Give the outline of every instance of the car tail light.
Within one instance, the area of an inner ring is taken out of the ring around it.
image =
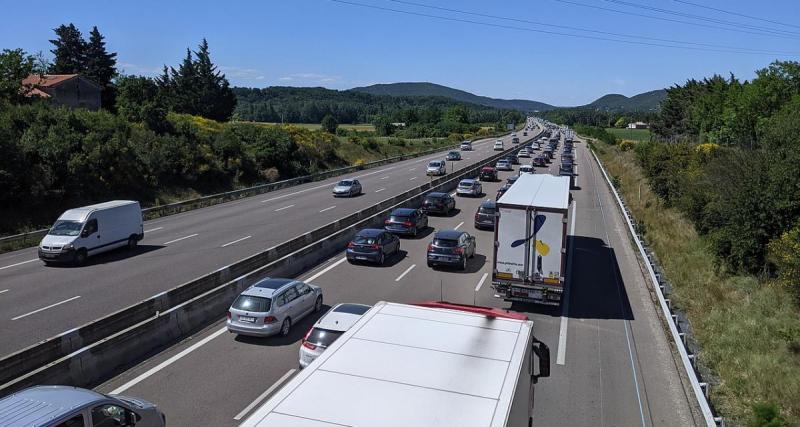
[[[372,244],[374,245],[370,245],[370,248],[374,250],[378,250],[380,249],[380,245],[376,244]]]
[[[268,316],[264,318],[264,322],[265,324],[269,324],[277,322],[278,319],[276,317],[272,316]]]
[[[432,252],[433,250],[433,245],[431,244],[429,244],[427,248],[428,253],[429,252]]]
[[[354,242],[349,242],[347,246],[347,247],[351,249],[355,247],[355,246]]]
[[[412,222],[408,221],[404,221],[406,222],[403,222],[403,225],[407,227],[411,227],[413,225]]]
[[[478,220],[480,216],[479,213],[476,213],[475,216],[475,220]]]
[[[311,350],[315,350],[317,346],[314,344],[307,341],[308,338],[313,330],[313,326],[306,334],[303,338],[302,341],[302,345],[307,348]]]
[[[231,320],[232,316],[231,312],[229,310],[227,313],[227,319],[230,320]]]
[[[464,253],[464,249],[461,247],[457,247],[455,248],[454,249],[454,253],[461,255]]]
[[[391,224],[391,221],[388,219],[384,221],[384,224],[387,225]]]

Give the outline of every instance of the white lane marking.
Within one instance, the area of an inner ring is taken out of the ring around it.
[[[33,259],[17,263],[6,266],[0,267],[0,271],[1,270],[17,266],[28,263],[33,262],[38,260],[38,257],[37,259]]]
[[[398,282],[406,275],[412,270],[416,267],[416,264],[413,264],[409,267],[395,279],[395,282]]]
[[[492,200],[489,198],[486,199],[487,203],[488,202]]]
[[[333,187],[334,185],[333,183],[316,186],[286,194],[266,199],[261,201],[261,203],[264,203],[284,198],[292,196],[298,194],[317,189],[328,187]]]
[[[176,239],[163,243],[163,245],[167,245],[176,242],[193,237],[197,236],[199,234],[197,233],[190,235]]]
[[[417,169],[418,168],[410,168],[409,171],[413,171]]]
[[[295,206],[293,203],[292,205],[288,205],[274,210],[276,212],[291,208]]]
[[[4,289],[6,290],[0,290],[0,294],[4,293],[9,291],[9,289]]]
[[[331,206],[323,209],[318,212],[320,213],[336,208],[335,204],[334,206]]]
[[[487,278],[488,277],[488,273],[484,273],[482,276],[475,289],[475,292],[478,292],[483,284]]]
[[[163,229],[163,227],[157,227],[152,229],[146,230],[143,231],[146,233],[148,233],[156,231]]]
[[[234,420],[240,420],[256,406],[275,390],[285,382],[297,369],[290,369],[279,379],[271,386],[246,407],[238,414],[234,418]]]
[[[416,177],[412,177],[408,180],[412,181],[418,178]]]
[[[303,280],[307,283],[309,283],[313,281],[329,271],[339,265],[346,261],[347,259],[348,258],[344,257],[340,259],[340,260],[308,278],[308,279]]]
[[[453,230],[458,230],[464,223],[463,221],[461,222],[453,228],[455,229]]]
[[[566,286],[562,296],[562,315],[560,321],[559,338],[556,363],[559,365],[565,365],[566,350],[568,326],[569,304],[569,286]],[[576,216],[576,208],[577,202],[573,200],[572,207],[572,215],[569,235],[574,236]],[[571,267],[572,269],[573,250],[571,245],[569,255],[567,271],[568,277],[572,277]]]
[[[387,179],[391,176],[385,176],[379,179],[383,180]]]
[[[135,385],[184,357],[210,341],[226,332],[227,332],[227,327],[223,327],[172,357],[152,368],[128,382],[113,390],[110,394],[119,394],[124,392]]]
[[[248,236],[232,241],[222,245],[223,248],[228,246],[242,241],[248,239],[252,237],[253,236],[249,235]]]
[[[81,297],[82,296],[76,296],[71,298],[70,298],[60,302],[56,303],[50,305],[33,311],[13,318],[10,320],[16,320],[35,314],[40,312],[66,303],[77,299]]]
[[[375,193],[378,193],[383,191],[387,189],[385,188],[381,188],[377,190],[376,189]]]
[[[452,196],[456,195],[456,191],[455,191],[451,193],[450,192],[450,196]]]

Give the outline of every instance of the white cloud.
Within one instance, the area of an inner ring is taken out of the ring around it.
[[[293,82],[310,83],[328,83],[337,82],[341,80],[341,76],[331,75],[316,73],[310,73],[295,73],[280,77],[278,80],[287,82],[289,81]]]

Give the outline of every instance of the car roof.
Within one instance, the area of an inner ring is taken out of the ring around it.
[[[0,414],[3,414],[3,426],[18,426],[43,425],[60,417],[74,409],[83,407],[96,402],[107,400],[106,396],[90,390],[68,386],[35,386],[10,395],[0,400]]]
[[[344,178],[339,181],[340,183],[343,182],[349,181],[352,182],[357,180],[354,178]]]
[[[428,194],[427,197],[436,198],[442,198],[448,195],[448,194],[440,192],[432,192]]]
[[[491,200],[486,201],[482,202],[480,206],[482,207],[491,208],[496,208],[496,202]]]
[[[410,208],[397,208],[392,211],[390,215],[392,216],[396,215],[401,216],[407,216],[415,212],[418,209]]]
[[[298,282],[294,279],[282,278],[270,278],[268,277],[257,282],[253,285],[242,292],[241,295],[266,297],[270,297],[285,286]]]
[[[369,310],[371,306],[361,304],[343,303],[335,306],[314,324],[314,327],[338,331],[346,331],[361,318],[361,316]]]
[[[357,234],[357,236],[368,237],[375,237],[383,233],[385,231],[382,229],[365,228],[365,229],[360,230]]]
[[[486,166],[481,169],[483,171],[494,171],[495,169],[494,167],[490,166]]]
[[[473,184],[477,181],[474,179],[463,179],[459,182],[462,183],[466,183]]]
[[[438,239],[453,240],[458,240],[459,236],[465,233],[464,231],[454,230],[441,230],[434,233],[434,238]]]

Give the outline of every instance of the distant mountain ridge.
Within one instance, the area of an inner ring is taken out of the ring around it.
[[[459,101],[497,108],[518,110],[527,112],[552,110],[559,108],[575,108],[573,107],[558,107],[538,101],[515,99],[507,100],[476,95],[468,92],[429,82],[402,82],[398,83],[379,84],[349,89],[350,91],[377,95],[400,96],[437,96],[449,98]],[[601,97],[589,104],[577,107],[582,108],[589,108],[611,112],[634,111],[656,111],[661,101],[666,98],[666,90],[660,89],[629,97],[619,94],[609,94]]]
[[[557,107],[544,103],[535,101],[516,99],[506,100],[476,95],[465,91],[451,88],[446,86],[425,82],[405,82],[401,83],[377,84],[369,86],[352,88],[350,91],[379,95],[400,96],[439,96],[454,99],[458,101],[504,109],[511,109],[529,112],[551,110]]]

